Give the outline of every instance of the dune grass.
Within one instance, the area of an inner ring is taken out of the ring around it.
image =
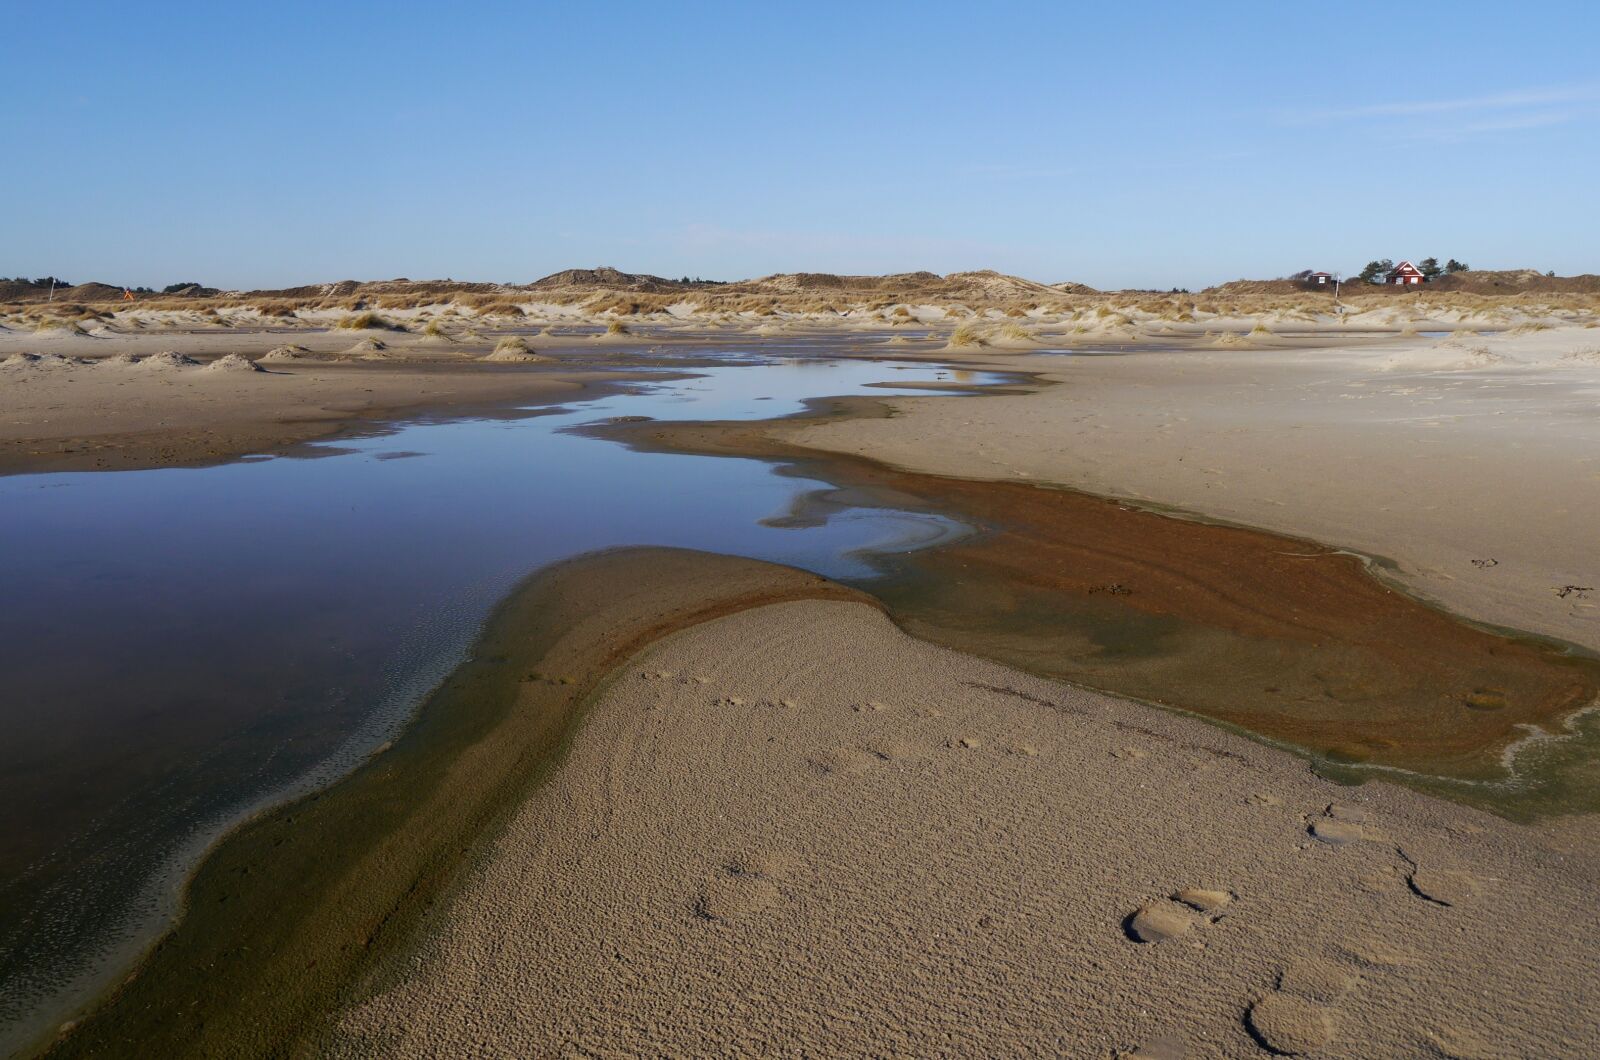
[[[335,324],[336,328],[342,330],[404,330],[403,328],[372,311],[365,311],[346,316]]]
[[[956,327],[949,338],[949,346],[954,347],[982,347],[988,344],[987,338],[983,331],[968,322]]]
[[[629,328],[621,320],[613,320],[607,324],[606,333],[610,335],[625,335],[631,333]]]

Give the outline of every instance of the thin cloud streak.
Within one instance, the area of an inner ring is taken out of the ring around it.
[[[1484,112],[1577,103],[1600,99],[1600,86],[1588,85],[1510,91],[1496,94],[1441,100],[1409,101],[1394,101],[1344,108],[1292,112],[1284,116],[1297,123],[1314,123],[1356,120],[1364,118],[1399,118],[1470,112]]]

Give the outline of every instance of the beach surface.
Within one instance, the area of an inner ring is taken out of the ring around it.
[[[1600,517],[1600,329],[1560,327],[1513,333],[1412,337],[1351,346],[1325,333],[1313,347],[1258,341],[1250,348],[1129,349],[1123,356],[971,353],[965,360],[1034,370],[1056,384],[1026,396],[1001,396],[952,407],[899,395],[889,400],[894,417],[844,419],[779,435],[801,446],[859,454],[900,467],[939,474],[1050,483],[1301,537],[1393,561],[1382,573],[1418,596],[1479,622],[1540,633],[1600,651],[1600,554],[1592,545]]]
[[[632,658],[585,716],[561,768],[514,814],[402,972],[339,1020],[333,1051],[346,1056],[705,1054],[1199,1056],[1433,1056],[1586,1055],[1600,1047],[1588,1010],[1600,999],[1592,900],[1598,851],[1587,829],[1532,829],[1381,783],[1345,789],[1314,776],[1302,761],[1191,719],[1036,678],[911,639],[869,606],[808,600],[746,610],[678,633]]]
[[[216,464],[250,454],[281,451],[304,442],[382,429],[387,423],[431,415],[513,415],[518,407],[570,399],[594,383],[627,379],[628,372],[577,363],[557,366],[548,361],[492,360],[494,339],[445,348],[414,337],[326,332],[309,335],[220,331],[209,333],[164,333],[105,337],[0,335],[0,473],[129,469]]]
[[[722,557],[637,552],[567,566],[503,607],[475,661],[440,692],[485,713],[440,742],[438,710],[310,808],[277,810],[224,842],[195,879],[189,912],[137,976],[56,1046],[73,1056],[131,1037],[197,1055],[246,1040],[357,1055],[713,1053],[1428,1056],[1585,1055],[1600,1048],[1588,1011],[1600,1000],[1600,938],[1592,914],[1600,857],[1589,815],[1522,825],[1380,781],[1340,788],[1293,754],[1178,714],[960,653],[962,625],[898,628],[863,595],[800,573]],[[955,497],[980,516],[1082,511],[1108,541],[1013,522],[927,555],[928,564],[1004,566],[1008,533],[1054,563],[1036,582],[1135,610],[1146,602],[1071,550],[1113,552],[1151,511],[1178,515],[1162,601],[1215,602],[1227,625],[1344,630],[1316,646],[1338,651],[1359,639],[1361,553],[1383,581],[1472,620],[1600,651],[1600,578],[1590,543],[1600,515],[1600,332],[1577,324],[1419,335],[1202,333],[1030,322],[970,346],[937,319],[913,336],[885,325],[663,324],[659,334],[553,336],[489,361],[499,341],[335,332],[0,336],[0,473],[212,463],[422,415],[510,414],[634,375],[650,343],[749,350],[760,342],[1017,372],[1037,383],[983,399],[855,398],[839,413],[748,426],[745,455],[853,460],[839,490],[936,510]],[[1247,529],[1183,533],[1191,519],[1258,527],[1317,547],[1272,559],[1273,538]],[[249,913],[288,906],[305,916],[261,917],[272,959],[251,956]],[[1260,552],[1266,582],[1228,566],[1233,535]],[[1005,611],[1007,598],[955,573],[951,590]],[[533,618],[528,601],[554,590],[560,608]],[[1523,717],[1482,715],[1473,726],[1505,729]],[[1562,784],[1600,784],[1585,761]],[[1042,500],[1024,484],[1086,491]],[[974,629],[969,650],[1005,658]],[[1319,606],[1318,585],[1346,587]]]

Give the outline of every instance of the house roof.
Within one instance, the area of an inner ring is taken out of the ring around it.
[[[1410,272],[1421,273],[1420,269],[1408,260],[1400,262],[1391,269],[1389,274],[1392,275],[1397,273]]]

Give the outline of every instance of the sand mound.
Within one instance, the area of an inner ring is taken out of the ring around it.
[[[500,339],[493,352],[482,359],[486,361],[508,363],[530,363],[548,360],[534,352],[522,336],[513,336]]]
[[[227,373],[239,373],[260,372],[265,371],[259,365],[239,354],[228,354],[204,366],[204,370],[208,372]]]
[[[261,356],[258,361],[273,363],[292,362],[302,360],[317,360],[321,358],[313,354],[304,346],[290,344],[276,347]]]
[[[190,367],[197,366],[200,362],[174,351],[163,351],[140,359],[137,363],[139,367],[152,370],[175,370]]]
[[[1382,363],[1380,370],[1386,372],[1409,371],[1435,372],[1468,371],[1520,363],[1514,358],[1481,345],[1458,350],[1435,346],[1428,349],[1411,350],[1393,354]]]
[[[374,337],[366,337],[344,351],[342,355],[366,360],[387,360],[390,356],[385,352],[388,348],[387,344]]]
[[[89,362],[79,358],[64,357],[56,354],[44,354],[18,353],[0,363],[0,367],[12,372],[28,372],[61,371],[88,364]]]

